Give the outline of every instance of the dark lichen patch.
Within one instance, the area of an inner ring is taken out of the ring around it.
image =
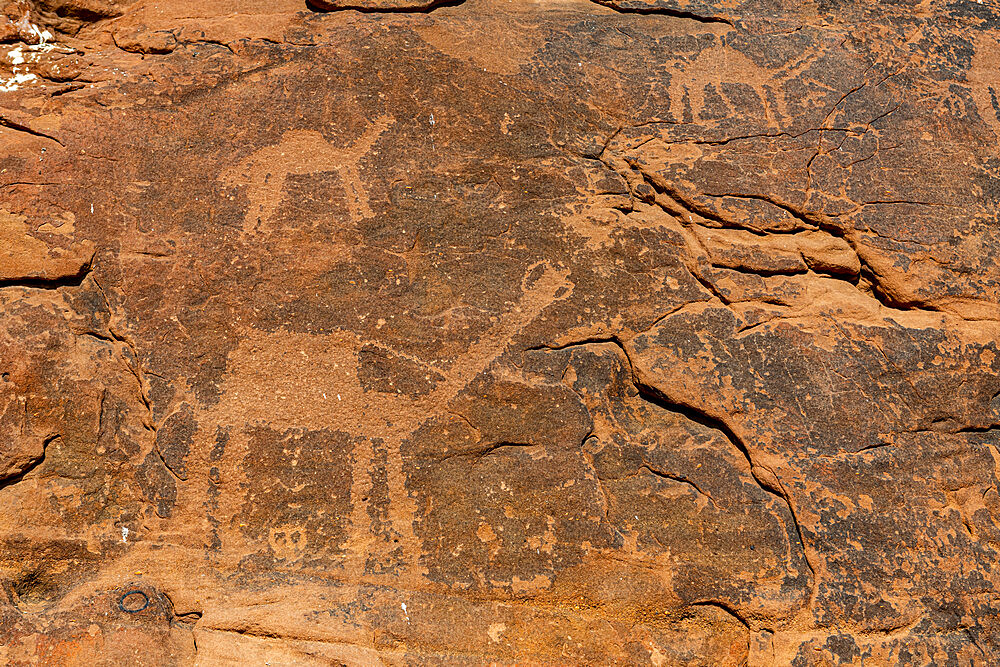
[[[188,476],[188,470],[187,459],[190,454],[198,428],[198,424],[195,420],[192,407],[185,403],[180,406],[177,410],[164,420],[163,424],[157,429],[155,443],[166,465],[179,479],[186,480]]]

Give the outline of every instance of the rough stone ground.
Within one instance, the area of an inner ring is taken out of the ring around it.
[[[999,664],[1000,272],[1000,11],[993,0],[819,0],[229,0],[17,0],[0,15],[0,662],[12,665],[320,664],[989,665]]]

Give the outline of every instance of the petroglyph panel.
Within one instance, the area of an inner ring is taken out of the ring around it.
[[[0,515],[0,663],[81,664],[991,665],[997,663],[1000,380],[998,173],[1000,14],[987,2],[798,3],[751,0],[454,0],[11,2],[0,17]]]

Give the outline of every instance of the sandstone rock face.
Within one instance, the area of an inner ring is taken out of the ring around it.
[[[43,0],[7,3],[0,18],[0,521],[0,663],[14,664],[996,665],[1000,660],[1000,349],[1000,9],[974,0],[794,2],[787,0],[312,0],[137,0]]]

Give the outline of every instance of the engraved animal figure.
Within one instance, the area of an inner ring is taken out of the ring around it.
[[[355,221],[372,217],[368,195],[360,177],[359,161],[370,152],[378,139],[395,121],[389,116],[383,115],[376,118],[368,129],[351,145],[342,147],[327,141],[319,132],[312,130],[290,130],[284,133],[280,143],[262,148],[221,174],[221,180],[228,186],[245,186],[250,205],[244,217],[244,232],[271,230],[271,220],[281,204],[285,182],[288,176],[336,170],[340,176],[351,218]]]

